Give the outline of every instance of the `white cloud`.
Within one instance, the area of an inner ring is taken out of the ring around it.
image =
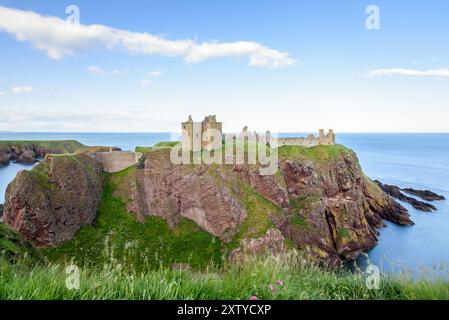
[[[25,86],[15,86],[11,88],[11,92],[14,94],[21,94],[30,93],[34,91],[34,89],[33,87]]]
[[[162,76],[162,72],[160,71],[154,70],[156,71],[151,71],[146,74],[149,76],[155,78],[160,77]]]
[[[389,69],[378,69],[370,71],[368,75],[369,77],[392,76],[399,76],[422,77],[426,77],[445,78],[449,78],[449,69],[445,68],[440,69],[426,70],[407,69],[395,68],[391,68]]]
[[[96,66],[92,65],[87,68],[87,70],[88,72],[94,75],[107,76],[111,76],[111,75],[115,76],[125,74],[129,73],[128,72],[128,70],[125,70],[115,69],[111,71],[103,69],[103,68]]]
[[[151,81],[149,80],[143,79],[145,80],[142,80],[140,81],[140,85],[143,87],[147,87],[151,85]]]
[[[60,59],[64,57],[74,55],[79,52],[97,48],[116,49],[131,53],[148,55],[179,56],[189,63],[198,63],[209,59],[245,57],[249,59],[249,65],[274,69],[294,65],[296,61],[287,52],[281,52],[251,41],[223,42],[207,42],[199,43],[191,39],[177,40],[169,40],[161,36],[112,28],[104,25],[93,25],[71,24],[58,17],[41,15],[33,12],[14,9],[0,6],[0,30],[15,36],[16,40],[30,42],[38,49],[46,52],[50,59]]]
[[[5,96],[8,94],[5,92],[0,92],[0,96]]]
[[[105,75],[106,73],[102,68],[95,66],[91,66],[93,65],[89,66],[87,70],[88,70],[89,73],[96,75]]]

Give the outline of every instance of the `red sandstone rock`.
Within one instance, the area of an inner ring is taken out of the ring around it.
[[[172,226],[176,225],[182,216],[191,219],[208,232],[224,241],[230,241],[246,217],[246,211],[243,205],[235,195],[237,186],[233,184],[236,178],[236,174],[229,176],[224,174],[223,167],[202,165],[193,166],[175,165],[171,163],[169,156],[170,151],[162,149],[151,152],[144,162],[144,169],[137,171],[136,181],[130,197],[134,200],[128,206],[129,211],[135,212],[142,221],[145,216],[154,215],[162,217]]]
[[[71,240],[77,231],[84,225],[92,223],[96,216],[97,207],[102,193],[102,169],[101,164],[86,155],[81,154],[74,156],[49,156],[32,171],[21,171],[13,181],[8,185],[5,198],[4,211],[4,222],[17,231],[26,239],[32,242],[34,246],[39,247],[57,246],[67,240]]]

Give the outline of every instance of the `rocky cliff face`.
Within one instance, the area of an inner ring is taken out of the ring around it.
[[[17,231],[26,239],[30,241],[37,247],[45,247],[56,246],[72,238],[81,227],[94,221],[98,204],[101,198],[103,178],[101,164],[84,154],[69,156],[48,156],[31,171],[21,171],[13,181],[7,187],[3,212],[4,222]]]
[[[170,149],[154,149],[146,153],[136,168],[120,173],[121,182],[114,194],[125,202],[128,211],[136,215],[137,219],[143,222],[147,216],[158,216],[164,218],[171,227],[176,227],[183,217],[193,221],[209,233],[219,238],[230,259],[239,260],[247,253],[256,254],[264,251],[277,252],[284,251],[292,245],[314,258],[333,265],[347,259],[353,259],[362,252],[376,245],[379,228],[384,226],[383,219],[403,225],[412,224],[406,209],[397,203],[368,178],[364,176],[355,153],[341,146],[320,146],[310,149],[286,146],[279,149],[280,160],[277,174],[270,176],[260,176],[258,166],[240,165],[175,165],[170,160]],[[49,157],[33,171],[20,173],[7,190],[5,209],[5,221],[37,246],[54,246],[70,239],[84,225],[93,222],[101,193],[101,164],[84,155]]]
[[[142,168],[136,172],[136,176],[131,178],[130,188],[123,188],[131,193],[125,197],[133,199],[128,206],[128,210],[136,213],[141,221],[148,215],[154,215],[162,217],[172,226],[176,225],[182,217],[190,218],[205,230],[225,241],[230,241],[246,218],[246,211],[244,206],[235,195],[238,191],[238,186],[231,183],[236,181],[238,175],[228,171],[223,167],[203,165],[191,166],[175,165],[170,162],[170,149],[159,149],[147,155]]]
[[[188,166],[174,165],[169,161],[169,150],[158,150],[147,154],[143,165],[130,180],[129,191],[125,198],[129,199],[128,210],[136,213],[140,220],[149,215],[161,216],[174,226],[181,217],[186,217],[194,221],[204,229],[225,242],[229,242],[239,233],[248,214],[249,204],[242,198],[243,186],[247,185],[256,190],[258,194],[273,203],[279,210],[267,212],[270,222],[284,237],[292,242],[297,248],[306,250],[318,258],[334,264],[344,259],[353,259],[363,251],[373,247],[377,242],[378,229],[384,226],[382,218],[403,225],[412,224],[406,209],[385,194],[370,180],[364,176],[355,154],[344,147],[335,154],[316,159],[288,154],[280,157],[278,174],[271,176],[261,176],[257,167],[244,165],[230,166],[208,166],[204,165]],[[266,232],[258,239],[252,239],[256,243],[279,243],[279,235],[275,232]],[[240,241],[242,247],[235,249],[240,252],[243,247],[248,247],[248,238],[243,237]],[[322,149],[332,151],[330,146]]]
[[[2,166],[8,164],[10,160],[10,156],[9,149],[3,146],[0,146],[0,166]]]
[[[281,205],[288,200],[289,205],[284,216],[276,216],[272,218],[278,229],[299,248],[306,248],[319,257],[331,263],[337,263],[342,259],[353,259],[363,251],[373,247],[377,242],[377,230],[383,226],[382,218],[404,225],[412,223],[406,209],[387,196],[368,179],[363,174],[355,154],[348,151],[344,151],[323,161],[313,161],[305,159],[281,159],[280,168],[286,189],[281,201],[276,201]],[[271,194],[279,192],[274,189]]]

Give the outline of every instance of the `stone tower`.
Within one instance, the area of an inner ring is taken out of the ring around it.
[[[222,122],[217,122],[215,114],[214,115],[206,116],[202,123],[202,149],[211,150],[222,146]],[[211,134],[210,130],[216,130],[217,134],[218,132],[220,136],[215,138],[219,140],[214,142],[214,138]]]
[[[208,150],[212,150],[216,148],[221,147],[222,141],[222,123],[217,121],[215,115],[206,116],[202,122],[194,122],[190,115],[187,121],[182,123],[182,143],[183,149],[193,151],[199,151],[203,149]],[[216,130],[218,136],[214,138],[212,135],[210,130]]]
[[[196,151],[198,151],[193,148],[194,123],[192,118],[190,114],[189,117],[187,121],[186,122],[182,122],[182,145],[183,149],[187,150]]]

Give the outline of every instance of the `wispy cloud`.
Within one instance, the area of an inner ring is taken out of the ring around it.
[[[249,66],[265,67],[273,69],[291,66],[296,62],[289,53],[276,50],[252,41],[220,42],[198,42],[190,39],[176,40],[169,40],[161,36],[118,29],[102,25],[93,25],[71,24],[58,17],[41,15],[31,11],[26,11],[0,6],[0,30],[15,36],[16,40],[30,42],[38,49],[46,52],[50,59],[61,59],[87,50],[99,48],[116,49],[126,52],[147,55],[180,56],[188,63],[198,63],[209,59],[226,58],[237,58],[244,57],[249,58]]]
[[[157,70],[153,71],[147,72],[147,75],[154,78],[160,77],[162,76],[162,72]]]
[[[421,77],[447,78],[449,78],[449,69],[446,68],[429,70],[404,69],[400,68],[392,68],[388,69],[378,69],[370,71],[368,75],[370,77],[393,76]]]
[[[0,91],[0,96],[5,96],[8,94],[6,92]]]
[[[128,70],[125,70],[115,69],[111,71],[103,69],[103,68],[96,66],[92,65],[87,68],[87,70],[88,72],[94,75],[104,76],[108,76],[113,75],[113,76],[120,75],[128,73]]]
[[[87,68],[87,69],[89,73],[96,75],[104,75],[106,74],[105,70],[104,70],[101,68],[96,66],[92,66],[92,65]]]
[[[34,91],[34,88],[29,86],[15,86],[10,89],[11,93],[16,94],[23,94],[30,93]]]

